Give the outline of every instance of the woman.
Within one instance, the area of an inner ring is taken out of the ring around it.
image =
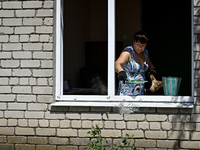
[[[118,75],[119,81],[120,79],[118,91],[118,95],[128,95],[130,96],[143,95],[145,94],[145,90],[144,83],[136,84],[127,84],[126,85],[125,80],[146,80],[145,76],[145,72],[149,71],[149,75],[152,81],[152,85],[150,89],[151,93],[157,90],[165,84],[161,81],[157,81],[155,77],[156,73],[155,68],[150,59],[148,53],[149,52],[145,49],[148,41],[148,39],[144,31],[139,31],[134,35],[133,40],[133,45],[131,46],[126,47],[123,51],[120,56],[115,63],[115,68]]]

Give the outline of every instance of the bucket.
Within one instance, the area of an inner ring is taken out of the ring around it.
[[[178,94],[181,82],[181,79],[183,78],[173,77],[162,77],[162,81],[165,82],[164,87],[163,85],[164,94],[168,96],[177,96]]]

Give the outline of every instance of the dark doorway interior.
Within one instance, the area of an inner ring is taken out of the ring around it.
[[[159,74],[159,79],[161,80],[163,76],[169,76],[182,77],[181,88],[180,86],[179,95],[184,96],[191,96],[191,36],[191,0],[184,1],[180,0],[173,1],[175,0],[164,1],[162,4],[160,1],[141,0],[141,28],[147,32],[150,40],[146,48],[149,50],[149,55]],[[156,95],[163,94],[163,90],[159,90],[159,91],[155,93]]]

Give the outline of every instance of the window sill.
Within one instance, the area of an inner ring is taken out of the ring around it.
[[[83,106],[96,107],[122,107],[120,106],[127,107],[142,107],[171,108],[193,108],[194,104],[194,98],[190,96],[139,96],[135,97],[127,96],[115,96],[108,99],[108,96],[106,100],[105,98],[104,100],[105,96],[99,96],[99,98],[98,100],[97,98],[98,96],[93,96],[92,95],[93,100],[89,100],[91,97],[92,96],[79,96],[78,96],[75,101],[74,99],[68,100],[64,100],[62,99],[66,96],[62,96],[64,97],[57,100],[57,101],[51,104],[51,106],[55,107],[58,106],[80,106],[85,107]],[[86,100],[87,98],[89,99],[87,100]]]

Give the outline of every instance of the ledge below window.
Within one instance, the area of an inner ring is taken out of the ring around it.
[[[136,97],[132,100],[127,100],[126,98],[125,102],[122,98],[121,102],[119,99],[117,102],[116,97],[120,98],[118,97],[120,96],[116,96],[106,101],[96,100],[98,99],[96,99],[92,101],[85,101],[85,97],[84,100],[75,100],[77,101],[71,100],[58,100],[50,105],[54,107],[59,106],[78,106],[82,107],[86,106],[93,107],[134,107],[140,108],[138,107],[165,108],[193,108],[194,104],[194,98],[189,96],[138,96]]]

